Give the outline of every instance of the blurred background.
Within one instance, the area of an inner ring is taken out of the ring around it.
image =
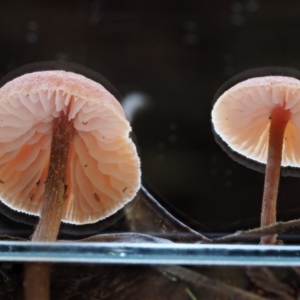
[[[256,226],[259,222],[263,184],[263,175],[236,163],[215,143],[211,128],[210,117],[213,95],[221,84],[235,74],[249,68],[276,65],[300,68],[300,1],[265,0],[213,1],[187,0],[71,0],[67,1],[57,0],[31,1],[16,0],[0,2],[0,77],[17,67],[32,62],[50,60],[70,61],[84,65],[101,73],[114,84],[123,96],[126,109],[136,105],[142,108],[131,116],[133,129],[137,139],[142,161],[143,181],[153,194],[177,216],[195,228],[211,230],[234,230],[241,227]],[[300,216],[300,179],[288,177],[281,180],[278,208],[279,219],[285,220]]]

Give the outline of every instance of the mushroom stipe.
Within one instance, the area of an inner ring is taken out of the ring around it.
[[[68,159],[71,140],[72,142],[74,128],[73,126],[73,122],[68,120],[68,116],[63,112],[61,112],[59,117],[53,120],[53,130],[50,154],[49,169],[47,179],[45,185],[45,194],[39,222],[32,237],[32,241],[55,241],[57,238],[63,213],[63,207],[66,196],[67,187],[66,182]]]
[[[285,130],[288,122],[290,118],[290,111],[284,109],[285,103],[281,106],[279,105],[274,107],[271,113],[269,136],[268,155],[265,176],[264,190],[263,197],[261,219],[261,226],[264,227],[276,223],[276,207],[279,183],[281,162],[282,158],[282,149]],[[261,244],[276,244],[276,235],[270,235],[261,238]]]
[[[269,67],[250,70],[237,75],[222,86],[217,93],[212,113],[212,120],[215,133],[234,151],[243,155],[249,159],[251,164],[251,160],[266,164],[261,221],[261,226],[267,226],[276,222],[276,204],[281,166],[288,167],[300,167],[300,155],[299,151],[300,139],[300,118],[298,114],[300,106],[300,72],[294,69],[275,67]],[[271,235],[261,238],[261,244],[276,244],[276,235]]]

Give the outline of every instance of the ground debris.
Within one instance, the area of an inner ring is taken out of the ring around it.
[[[275,275],[269,268],[265,267],[252,267],[246,269],[246,273],[250,280],[254,284],[255,290],[258,294],[266,296],[268,299],[272,299],[291,300],[295,299],[295,289],[289,285],[279,280]]]

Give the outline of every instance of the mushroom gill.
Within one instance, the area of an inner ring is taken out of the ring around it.
[[[74,73],[62,71],[42,71],[23,75],[5,84],[0,90],[0,197],[3,202],[13,209],[35,215],[39,215],[44,198],[45,182],[47,177],[53,125],[54,120],[63,113],[73,125],[73,135],[69,152],[66,179],[66,198],[64,202],[63,221],[67,223],[78,224],[93,223],[111,215],[121,208],[134,197],[140,185],[140,163],[133,142],[129,139],[130,125],[126,120],[121,107],[112,95],[101,85],[89,79]]]
[[[286,76],[284,82],[280,76],[268,76],[249,79],[235,86],[223,94],[215,105],[212,117],[214,121],[214,129],[233,150],[251,159],[265,164],[267,160],[268,144],[270,121],[271,113],[273,108],[278,105],[283,107],[291,112],[290,120],[287,124],[284,135],[282,154],[282,166],[300,167],[300,153],[298,150],[300,146],[300,118],[297,113],[300,111],[300,80]]]

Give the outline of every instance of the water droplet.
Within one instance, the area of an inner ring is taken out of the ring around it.
[[[196,34],[192,33],[189,33],[185,35],[183,39],[186,44],[190,45],[194,45],[198,43],[199,39],[199,38]]]
[[[177,124],[173,122],[169,124],[169,129],[173,131],[177,130]]]
[[[242,13],[243,9],[243,8],[242,4],[238,2],[235,2],[231,4],[231,11],[236,14],[238,14]]]
[[[193,21],[189,20],[188,20],[184,22],[183,25],[184,29],[191,32],[196,32],[198,30],[199,26],[198,24]]]
[[[102,18],[102,13],[98,11],[93,11],[90,15],[88,20],[89,24],[94,25],[98,24]]]
[[[59,60],[63,61],[67,60],[67,55],[61,52],[58,52],[56,55],[56,59]]]
[[[157,161],[162,162],[165,160],[165,155],[163,154],[159,154],[156,156],[157,160]]]
[[[32,32],[28,32],[26,35],[26,37],[25,37],[27,42],[31,44],[35,44],[36,43],[38,38],[36,33]]]
[[[228,65],[224,67],[224,72],[226,76],[232,76],[235,72],[235,68],[232,66]]]
[[[214,156],[210,156],[212,157],[210,158],[212,163],[216,163],[218,159],[219,158],[215,155],[212,155]]]
[[[232,182],[228,180],[228,181],[225,182],[224,186],[227,188],[232,188],[233,184]]]
[[[95,25],[99,23],[99,22],[102,18],[102,14],[101,9],[103,3],[101,2],[103,1],[95,0],[91,2],[90,7],[90,15],[88,19],[88,21],[91,25]]]
[[[7,71],[9,72],[15,69],[16,67],[14,63],[9,63],[7,66]]]
[[[27,27],[29,31],[34,31],[34,32],[38,30],[39,28],[39,26],[37,22],[35,21],[30,21],[27,23]]]
[[[150,96],[142,92],[138,91],[133,91],[125,96],[122,101],[122,106],[125,113],[126,117],[129,122],[133,122],[132,121],[137,114],[144,109],[148,108],[151,102],[151,100]]]
[[[245,20],[244,17],[238,14],[234,14],[236,15],[232,15],[231,19],[231,23],[236,26],[240,26],[244,24]]]
[[[175,143],[177,140],[177,136],[173,134],[169,136],[168,139],[170,143]]]
[[[212,176],[216,176],[219,172],[220,171],[216,168],[211,168],[210,173]]]
[[[163,150],[165,148],[165,144],[163,142],[159,142],[157,145],[158,150]]]
[[[229,53],[227,53],[224,55],[224,59],[225,63],[230,64],[232,64],[234,62],[234,58],[233,54]]]
[[[230,169],[228,169],[225,171],[225,175],[228,176],[228,177],[232,175],[233,171]]]
[[[260,6],[260,2],[257,0],[250,0],[245,3],[245,7],[248,12],[254,12],[258,10]]]

